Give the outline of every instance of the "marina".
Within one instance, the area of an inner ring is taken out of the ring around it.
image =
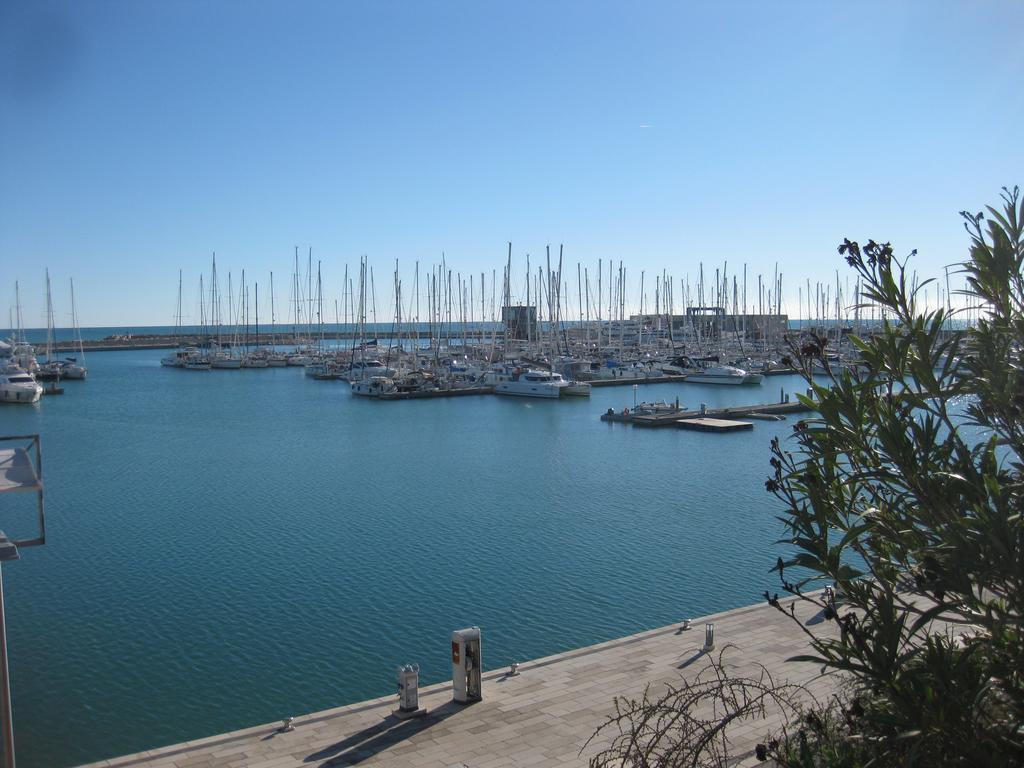
[[[437,397],[381,407],[334,382],[315,381],[297,367],[189,373],[160,365],[160,349],[91,353],[89,381],[62,382],[66,395],[32,406],[4,406],[0,413],[9,432],[41,434],[47,457],[47,545],[5,572],[20,766],[63,768],[383,696],[393,690],[394,665],[416,661],[425,687],[451,677],[443,649],[429,639],[475,623],[487,630],[487,669],[589,646],[678,620],[747,605],[775,584],[771,569],[780,532],[763,490],[769,439],[789,433],[789,422],[765,422],[752,431],[722,437],[674,430],[622,430],[597,418],[609,408],[620,410],[630,386],[595,387],[589,398]],[[649,389],[667,403],[705,402],[709,409],[747,406],[754,398],[748,388],[669,382]],[[799,376],[773,380],[791,393],[804,390]],[[737,484],[737,466],[751,479]]]
[[[1023,3],[929,4],[438,3],[52,0],[3,4],[4,184],[0,185],[0,768],[614,768],[1004,765],[1024,763],[1020,578],[1024,385],[1024,210],[1019,179]],[[691,751],[723,727],[729,755]]]

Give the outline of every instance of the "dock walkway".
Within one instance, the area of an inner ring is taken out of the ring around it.
[[[391,714],[398,707],[395,695],[295,718],[292,732],[278,732],[278,722],[95,763],[89,768],[299,768],[356,765],[402,768],[505,768],[511,766],[583,766],[610,738],[610,733],[585,746],[597,727],[614,711],[614,696],[640,697],[650,682],[652,696],[664,690],[664,684],[694,678],[709,662],[702,650],[705,622],[714,622],[716,649],[725,648],[726,660],[735,674],[756,675],[762,663],[778,681],[802,682],[821,700],[833,689],[834,678],[821,676],[817,665],[784,661],[808,647],[799,627],[775,609],[762,603],[693,620],[689,631],[678,624],[521,664],[518,676],[509,676],[504,669],[484,673],[482,702],[466,706],[452,703],[450,682],[425,687],[420,690],[420,705],[429,711],[424,718],[401,720]],[[738,723],[732,733],[731,765],[759,766],[752,750],[778,722],[771,718],[767,721]],[[796,615],[811,624],[822,620],[799,603]],[[487,627],[483,627],[484,658],[487,662]],[[819,623],[818,631],[832,631],[834,624]]]

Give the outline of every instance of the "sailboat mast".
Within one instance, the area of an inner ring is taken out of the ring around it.
[[[46,352],[47,362],[51,362],[53,358],[54,334],[54,323],[52,303],[50,278],[49,278],[48,267],[45,271],[46,281],[47,326]]]
[[[79,364],[85,366],[84,346],[80,328],[77,318],[77,312],[73,282],[73,277],[70,281],[73,328],[77,337],[78,344]]]

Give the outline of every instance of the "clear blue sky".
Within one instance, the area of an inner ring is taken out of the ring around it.
[[[631,303],[638,303],[640,271],[695,279],[699,263],[771,276],[777,263],[784,276],[787,310],[797,315],[797,285],[847,274],[834,246],[844,237],[889,239],[902,252],[918,247],[917,270],[931,276],[966,255],[966,239],[956,212],[996,202],[1001,185],[1024,184],[1024,2],[739,3],[621,2],[21,2],[2,0],[0,8],[0,321],[3,327],[19,280],[26,326],[44,324],[44,266],[54,281],[57,324],[65,324],[72,276],[82,325],[171,324],[175,310],[178,269],[184,270],[186,315],[193,315],[199,278],[216,250],[219,271],[258,280],[263,300],[273,269],[279,316],[283,312],[295,245],[322,261],[327,304],[341,293],[341,273],[366,253],[375,270],[378,306],[388,303],[394,259],[400,259],[407,292],[416,260],[425,270],[445,253],[449,268],[467,274],[501,270],[511,240],[516,272],[563,242],[574,285],[577,260],[595,270],[599,258],[626,262]]]

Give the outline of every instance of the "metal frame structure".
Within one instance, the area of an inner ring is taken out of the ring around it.
[[[19,548],[45,545],[45,519],[43,489],[41,448],[39,434],[15,436],[0,436],[0,444],[15,443],[14,447],[0,447],[0,493],[19,492],[35,492],[37,496],[38,520],[38,534],[32,538],[13,540],[0,531],[0,728],[3,740],[3,768],[15,768],[14,738],[10,683],[2,577],[2,563],[20,559]]]

